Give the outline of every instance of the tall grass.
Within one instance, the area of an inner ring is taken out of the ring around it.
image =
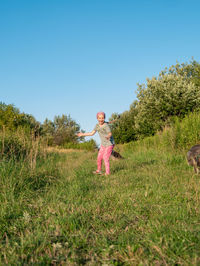
[[[200,142],[200,113],[191,113],[191,114],[187,116],[181,121],[178,120],[180,119],[176,119],[174,124],[170,130],[169,138],[174,148],[183,148],[187,149],[191,146],[196,144]],[[164,141],[167,137],[163,133]]]
[[[3,133],[0,133],[0,144],[1,158],[8,158],[15,157],[16,159],[25,158],[30,151],[30,142],[27,141],[27,139],[23,138],[17,136],[17,134],[10,133],[10,132],[5,134],[5,132],[1,132]]]
[[[49,154],[46,159],[37,164],[33,172],[22,162],[15,163],[11,162],[3,163],[1,169],[1,202],[0,211],[1,219],[0,264],[29,264],[50,265],[54,264],[81,265],[192,265],[200,264],[200,238],[199,229],[200,180],[187,165],[184,158],[184,154],[175,154],[144,147],[139,150],[127,150],[122,153],[126,159],[111,162],[111,169],[112,173],[110,177],[95,176],[91,173],[95,169],[96,159],[96,154],[91,152],[72,152],[65,154]]]
[[[150,137],[146,137],[146,138],[135,142],[131,142],[127,144],[123,145],[128,149],[133,148],[140,148],[141,146],[150,147],[155,146],[153,147],[158,147],[158,149],[163,149],[173,150],[174,152],[178,150],[179,151],[181,150],[186,151],[192,146],[200,143],[200,113],[195,113],[190,114],[183,119],[181,121],[179,118],[175,118],[173,123],[169,128],[169,126],[164,128],[162,132],[158,132],[155,136]]]
[[[185,154],[182,150],[168,149],[166,144],[162,142],[163,135],[158,135],[153,138],[146,139],[141,143],[124,145],[117,147],[125,159],[111,161],[111,173],[109,177],[92,175],[92,171],[96,168],[96,159],[97,153],[83,150],[64,153],[52,153],[37,157],[37,162],[33,170],[27,162],[26,158],[1,160],[0,175],[1,202],[0,209],[0,265],[19,265],[200,265],[200,179],[186,163]]]
[[[22,130],[24,129],[20,129],[15,132],[6,131],[0,132],[0,160],[5,160],[24,161],[28,164],[32,170],[36,167],[37,158],[40,157],[45,157],[46,155],[46,146],[43,142],[43,139],[37,138],[35,139],[33,135],[29,134],[27,134]]]

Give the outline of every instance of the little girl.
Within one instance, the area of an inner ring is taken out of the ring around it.
[[[97,170],[93,173],[98,174],[102,174],[101,169],[102,164],[102,160],[104,160],[106,173],[105,174],[105,175],[109,175],[110,173],[110,166],[109,159],[111,155],[114,145],[114,140],[109,126],[107,122],[105,122],[105,113],[103,112],[98,112],[97,115],[98,124],[96,124],[96,125],[92,132],[84,133],[81,132],[77,134],[79,136],[77,137],[86,136],[92,136],[97,132],[98,132],[101,140],[101,145],[98,153],[97,162]]]

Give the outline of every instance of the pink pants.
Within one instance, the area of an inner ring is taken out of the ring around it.
[[[109,159],[111,155],[114,145],[110,145],[112,146],[106,146],[108,147],[101,146],[99,152],[98,151],[97,164],[97,170],[101,172],[102,160],[104,160],[105,166],[106,174],[110,174],[110,166]]]

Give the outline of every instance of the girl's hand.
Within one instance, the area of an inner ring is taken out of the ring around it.
[[[79,137],[83,136],[83,134],[84,133],[80,132],[78,133],[77,134],[78,138]]]

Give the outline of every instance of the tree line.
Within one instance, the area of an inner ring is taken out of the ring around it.
[[[146,84],[137,84],[136,99],[130,106],[129,110],[125,111],[121,114],[113,113],[109,120],[116,120],[111,125],[114,138],[116,143],[126,143],[150,136],[153,136],[156,132],[161,131],[164,127],[172,125],[176,118],[182,119],[189,113],[200,110],[200,65],[197,61],[193,60],[189,63],[177,64],[165,69],[159,73],[158,77],[154,77],[146,79]],[[36,138],[40,136],[45,139],[48,145],[58,145],[63,146],[69,143],[79,143],[83,138],[77,138],[76,133],[80,131],[80,125],[68,115],[64,114],[60,116],[55,116],[53,121],[47,119],[42,123],[38,122],[32,115],[23,113],[12,104],[7,104],[0,102],[0,131],[7,130],[15,132],[18,129],[22,129],[28,134],[32,134]]]
[[[76,133],[80,131],[80,125],[68,115],[55,116],[53,121],[46,118],[43,124],[39,122],[31,115],[25,113],[21,113],[20,110],[11,104],[7,104],[0,102],[0,130],[3,131],[15,132],[21,129],[28,135],[32,135],[34,139],[41,137],[46,140],[47,145],[63,145],[67,143],[77,143],[78,141],[77,136],[76,138]]]

